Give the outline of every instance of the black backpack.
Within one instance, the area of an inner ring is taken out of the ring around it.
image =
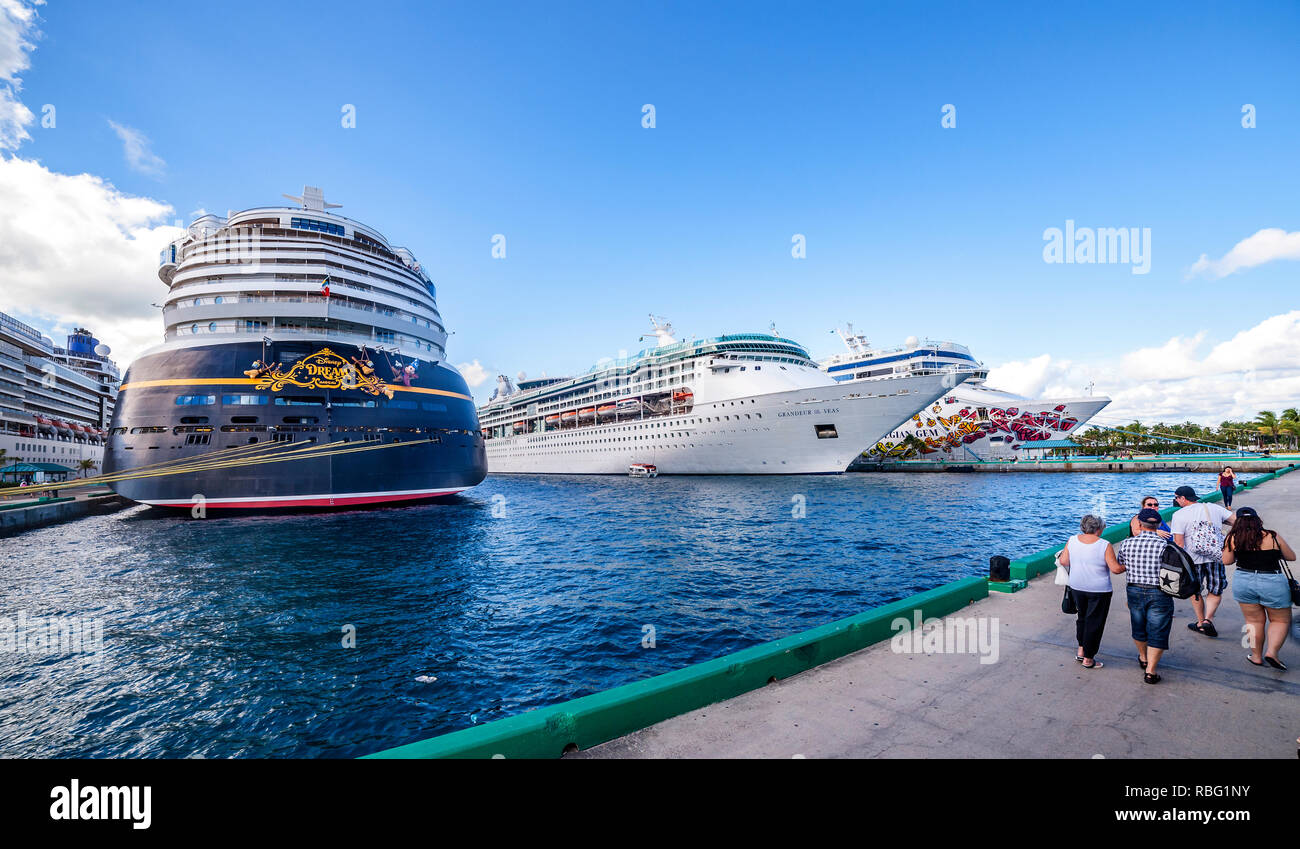
[[[1200,593],[1200,584],[1193,560],[1188,552],[1171,542],[1167,543],[1161,555],[1161,566],[1159,572],[1159,589],[1165,593],[1179,599],[1187,599]]]

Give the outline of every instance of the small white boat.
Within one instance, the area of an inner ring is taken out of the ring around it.
[[[629,466],[628,473],[629,477],[640,477],[651,478],[658,476],[657,466],[653,464],[637,463]]]

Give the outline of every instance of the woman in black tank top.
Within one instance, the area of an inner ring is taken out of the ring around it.
[[[1247,660],[1255,666],[1267,665],[1284,672],[1287,668],[1278,655],[1288,635],[1292,616],[1290,582],[1283,570],[1283,561],[1296,560],[1296,554],[1289,544],[1274,531],[1265,529],[1256,511],[1248,506],[1237,510],[1236,519],[1225,541],[1223,555],[1224,565],[1237,565],[1232,584],[1234,595],[1240,605],[1247,624],[1247,633],[1251,650]]]

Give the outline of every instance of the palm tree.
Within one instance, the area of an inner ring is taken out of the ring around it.
[[[1278,426],[1280,430],[1288,434],[1291,438],[1291,443],[1293,450],[1300,445],[1300,419],[1284,419],[1280,420]]]
[[[1266,435],[1271,435],[1276,443],[1279,434],[1280,426],[1280,421],[1274,412],[1270,411],[1261,411],[1257,415],[1254,423],[1261,434]]]
[[[78,469],[82,472],[82,477],[85,477],[87,472],[96,468],[97,462],[92,459],[83,459],[79,461]]]

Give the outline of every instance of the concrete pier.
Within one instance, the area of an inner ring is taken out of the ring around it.
[[[56,524],[90,515],[117,511],[131,505],[131,502],[105,488],[101,489],[87,490],[70,490],[78,494],[71,497],[41,501],[33,498],[29,504],[16,500],[0,501],[0,526],[0,538],[10,536],[30,529]]]
[[[1229,567],[1229,584],[1215,620],[1220,636],[1212,639],[1186,629],[1193,616],[1190,602],[1178,600],[1169,649],[1160,663],[1161,683],[1145,685],[1130,635],[1123,576],[1115,576],[1111,608],[1100,653],[1105,668],[1086,670],[1075,662],[1074,617],[1060,613],[1061,589],[1043,575],[1015,594],[994,593],[944,619],[998,619],[997,661],[984,664],[976,653],[899,654],[886,641],[732,699],[697,709],[568,757],[593,758],[991,757],[1038,758],[1295,758],[1300,730],[1300,639],[1294,624],[1281,656],[1290,672],[1252,666],[1242,642],[1244,619],[1232,593],[1233,568]],[[1281,477],[1236,495],[1233,506],[1255,506],[1267,526],[1300,545],[1300,472]]]

